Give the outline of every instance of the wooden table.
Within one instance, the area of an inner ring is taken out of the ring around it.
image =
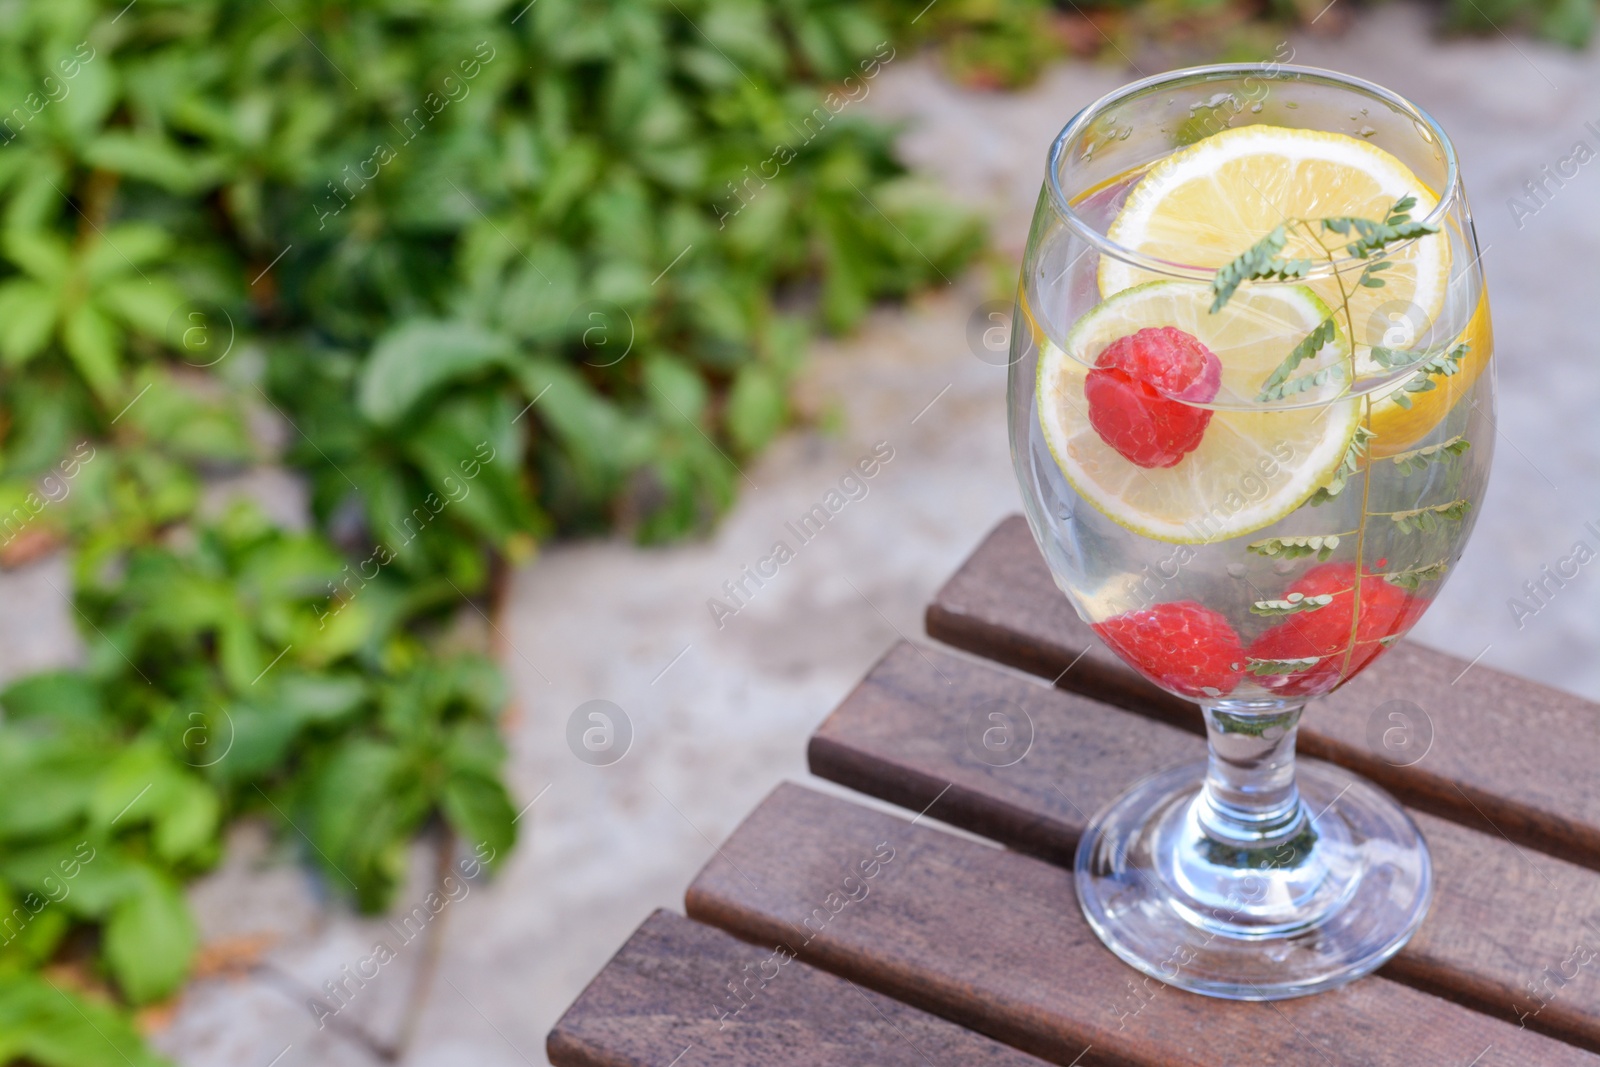
[[[813,773],[904,809],[893,814],[797,784],[781,784],[722,845],[686,892],[686,918],[661,910],[647,919],[551,1031],[547,1050],[556,1067],[690,1067],[787,1064],[868,1067],[983,1065],[1427,1065],[1537,1067],[1600,1062],[1600,705],[1411,643],[1402,643],[1342,690],[1316,702],[1300,729],[1300,752],[1346,766],[1377,781],[1410,805],[1432,848],[1438,894],[1414,940],[1380,972],[1334,992],[1279,1003],[1225,1003],[1166,987],[1119,962],[1090,932],[1073,898],[1072,851],[1089,816],[1144,774],[1204,755],[1198,712],[1143,682],[1103,648],[1056,589],[1021,519],[1010,518],[988,537],[927,609],[928,633],[968,655],[903,642],[890,650],[810,740]],[[993,710],[1010,717],[1011,733],[976,743]],[[1384,735],[1397,708],[1409,715],[1402,735]]]

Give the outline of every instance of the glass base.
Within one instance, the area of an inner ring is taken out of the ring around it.
[[[1085,916],[1101,940],[1124,961],[1164,983],[1205,995],[1238,1000],[1279,1000],[1329,990],[1370,972],[1396,954],[1422,922],[1432,895],[1431,860],[1418,828],[1394,799],[1368,782],[1328,763],[1301,759],[1295,769],[1306,817],[1287,838],[1249,849],[1223,848],[1201,832],[1196,805],[1207,770],[1206,762],[1176,768],[1140,782],[1097,816],[1084,834],[1076,856],[1076,887]]]

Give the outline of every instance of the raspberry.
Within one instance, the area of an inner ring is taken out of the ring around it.
[[[1316,695],[1330,690],[1341,681],[1353,676],[1387,650],[1381,639],[1404,633],[1420,616],[1428,603],[1369,573],[1362,581],[1360,619],[1355,628],[1356,645],[1346,666],[1345,653],[1350,648],[1356,568],[1354,563],[1333,563],[1314,566],[1285,591],[1309,597],[1330,594],[1334,599],[1324,607],[1291,615],[1256,639],[1247,650],[1251,659],[1282,660],[1318,657],[1317,664],[1292,674],[1262,676],[1260,684],[1285,696]]]
[[[1131,665],[1161,686],[1189,698],[1219,697],[1229,694],[1238,684],[1244,659],[1241,641],[1224,616],[1193,601],[1177,601],[1118,615],[1092,626],[1101,639]]]
[[[1088,373],[1084,387],[1090,423],[1102,439],[1130,462],[1146,468],[1174,466],[1199,445],[1213,412],[1190,405],[1212,401],[1220,386],[1220,361],[1194,336],[1173,327],[1151,327],[1113,341],[1096,358],[1096,368]]]

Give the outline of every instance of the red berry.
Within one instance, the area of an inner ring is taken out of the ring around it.
[[[1174,466],[1199,445],[1213,412],[1191,405],[1212,401],[1220,388],[1220,361],[1194,336],[1173,327],[1144,328],[1109,344],[1096,358],[1096,368],[1088,373],[1084,386],[1090,423],[1103,440],[1129,461],[1145,468]]]
[[[1119,615],[1093,625],[1093,629],[1110,648],[1153,681],[1174,692],[1193,698],[1227,696],[1237,685],[1245,659],[1240,640],[1224,616],[1193,601],[1177,601]]]
[[[1247,650],[1250,659],[1285,660],[1318,657],[1318,663],[1292,674],[1262,676],[1259,683],[1286,696],[1320,695],[1358,672],[1387,650],[1380,640],[1404,633],[1420,616],[1428,603],[1369,573],[1362,579],[1360,619],[1354,628],[1355,646],[1350,653],[1355,596],[1355,563],[1328,563],[1311,568],[1287,589],[1285,595],[1299,593],[1306,597],[1330,595],[1334,598],[1324,607],[1294,613],[1256,639]]]

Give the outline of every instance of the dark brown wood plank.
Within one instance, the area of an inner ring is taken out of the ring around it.
[[[865,1062],[886,1067],[927,1067],[928,1063],[984,1065],[988,1067],[1041,1067],[1040,1061],[990,1039],[789,958],[774,956],[774,945],[757,946],[664,910],[647,919],[563,1016],[547,1038],[547,1051],[553,1067],[661,1067],[678,1062],[684,1067],[770,1067],[776,1063],[807,1067],[858,1067]]]
[[[1343,688],[1311,703],[1300,730],[1300,751],[1350,768],[1384,786],[1412,806],[1600,870],[1600,791],[1591,787],[1600,756],[1600,704],[1410,642],[1402,642]],[[1193,705],[1159,691],[1125,666],[1102,645],[1055,586],[1022,517],[1016,515],[1000,524],[941,590],[927,611],[927,631],[939,640],[1055,681],[1058,685],[1197,732],[1202,724]],[[1385,751],[1382,739],[1391,700],[1414,703],[1431,729],[1431,747],[1417,760],[1415,747],[1399,754]]]
[[[1333,992],[1274,1004],[1227,1002],[1196,996],[1138,976],[1099,943],[1077,909],[1070,872],[1026,855],[978,843],[793,785],[776,790],[734,833],[689,888],[689,915],[762,943],[785,943],[823,968],[1060,1064],[1264,1067],[1299,1065],[1542,1067],[1600,1064],[1600,1057],[1383,978],[1374,976]]]
[[[1088,818],[1135,781],[1158,770],[1205,757],[1204,740],[1113,707],[1044,686],[989,665],[901,643],[882,660],[819,729],[810,744],[810,767],[815,774],[1067,866]],[[1427,838],[1435,860],[1436,896],[1423,928],[1385,972],[1387,976],[1600,1052],[1600,969],[1600,874],[1433,816],[1413,811]],[[1012,753],[982,749],[973,733],[998,708],[1018,723]]]

